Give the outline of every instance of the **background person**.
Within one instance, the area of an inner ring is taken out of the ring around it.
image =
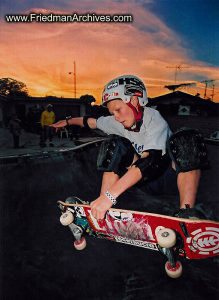
[[[15,149],[20,148],[20,138],[22,129],[21,124],[21,120],[19,119],[18,118],[16,114],[14,114],[11,116],[11,120],[9,122],[9,129],[12,135],[13,139],[13,145]]]
[[[49,125],[52,125],[55,121],[55,114],[53,110],[53,106],[50,104],[48,104],[45,110],[42,112],[40,121],[42,130],[41,133],[40,147],[46,147],[46,142],[48,138],[49,140],[49,146],[54,146],[52,142],[54,131],[52,127]]]

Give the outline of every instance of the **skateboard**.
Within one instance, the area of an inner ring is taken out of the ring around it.
[[[86,246],[85,235],[106,239],[117,242],[136,246],[160,252],[164,254],[167,258],[165,268],[167,275],[173,278],[178,278],[182,273],[182,264],[178,257],[183,257],[187,259],[201,259],[218,256],[219,252],[219,222],[207,220],[194,220],[167,216],[158,214],[110,208],[107,212],[104,220],[98,220],[93,217],[91,211],[91,207],[85,202],[76,197],[70,197],[63,201],[58,201],[58,205],[61,211],[60,221],[62,225],[69,227],[74,237],[74,247],[78,250],[83,250]]]

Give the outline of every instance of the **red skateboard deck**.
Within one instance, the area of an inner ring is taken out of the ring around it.
[[[90,206],[78,204],[69,204],[58,200],[59,207],[62,209],[61,223],[71,226],[72,223],[82,229],[81,237],[85,234],[118,242],[145,248],[157,251],[159,250],[172,249],[169,259],[174,261],[176,256],[180,255],[188,259],[202,259],[219,255],[219,223],[208,220],[193,220],[173,217],[151,213],[117,209],[111,209],[107,212],[104,220],[97,220],[92,216]],[[70,220],[70,224],[65,223],[68,214],[72,214],[74,220]],[[78,242],[81,239],[75,238]]]

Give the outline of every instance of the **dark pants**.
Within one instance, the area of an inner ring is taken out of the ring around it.
[[[47,141],[48,138],[50,143],[51,143],[53,138],[53,133],[54,131],[52,127],[48,126],[44,126],[42,129],[41,134],[41,139],[40,143],[43,144]]]
[[[146,182],[140,185],[147,191],[147,192],[153,195],[176,195],[178,194],[177,181],[177,175],[176,171],[172,168],[171,164],[171,162],[169,166],[161,176],[154,180],[149,182]]]

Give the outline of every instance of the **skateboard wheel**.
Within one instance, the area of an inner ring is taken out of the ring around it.
[[[157,241],[160,246],[164,248],[170,248],[174,246],[176,242],[176,236],[175,232],[171,229],[167,228],[163,228],[157,232]]]
[[[179,278],[181,276],[182,272],[182,265],[180,261],[178,261],[176,262],[176,266],[174,267],[173,268],[168,260],[165,265],[165,269],[168,276],[172,278]]]
[[[74,241],[74,245],[75,249],[79,250],[83,250],[86,246],[86,240],[83,236],[80,240],[76,240]]]
[[[61,215],[60,220],[61,224],[65,226],[69,225],[73,222],[74,218],[72,213],[69,211],[65,212],[65,213]]]

